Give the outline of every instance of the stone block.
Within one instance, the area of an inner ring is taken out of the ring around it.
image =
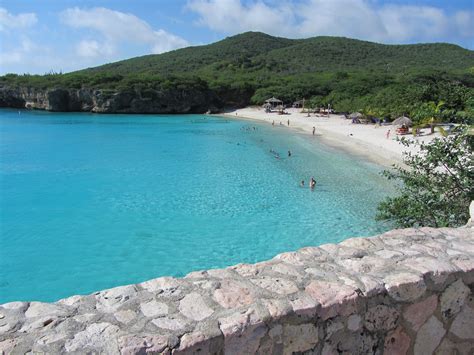
[[[364,324],[365,328],[371,331],[381,331],[379,330],[387,331],[395,328],[398,324],[400,315],[397,309],[384,305],[376,305],[376,306],[369,308],[365,314],[365,319]]]
[[[442,323],[433,315],[420,329],[417,334],[414,349],[414,355],[429,355],[433,354],[435,350],[438,346],[446,333]]]
[[[65,344],[65,350],[68,352],[87,352],[94,348],[96,352],[111,353],[118,353],[119,349],[117,336],[120,330],[117,326],[103,322],[101,323],[94,323],[90,325],[83,331],[76,333],[73,339],[67,340]]]
[[[354,288],[336,283],[323,281],[311,281],[305,289],[305,292],[321,306],[318,313],[323,320],[339,315],[347,316],[353,313],[357,310],[357,300],[358,296]]]
[[[362,320],[361,316],[357,314],[352,314],[354,315],[349,316],[347,322],[347,328],[351,331],[357,331],[361,328]]]
[[[460,339],[467,340],[474,340],[474,310],[466,305],[465,305],[461,311],[456,317],[452,323],[450,328],[450,332]]]
[[[28,318],[40,317],[49,316],[65,316],[70,312],[66,307],[56,304],[45,303],[39,302],[31,302],[28,308],[25,313],[25,317]]]
[[[403,355],[407,354],[410,347],[411,339],[403,329],[402,327],[399,327],[387,334],[384,344],[384,350],[383,355]]]
[[[140,309],[142,313],[145,317],[155,317],[162,316],[168,314],[168,307],[165,303],[159,302],[155,300],[150,300],[152,301],[145,302],[140,304]]]
[[[433,295],[424,300],[411,305],[407,306],[403,313],[403,317],[407,320],[411,327],[414,331],[418,331],[419,329],[434,312],[436,310],[438,303],[438,299],[437,295]]]
[[[223,280],[220,284],[219,288],[215,290],[213,296],[217,303],[218,303],[223,307],[228,309],[235,308],[248,305],[255,301],[254,294],[251,289],[242,283],[234,281],[228,280]]]
[[[385,287],[389,295],[394,299],[398,301],[402,301],[406,302],[413,301],[421,297],[425,292],[427,288],[425,283],[422,277],[414,274],[401,272],[401,273],[390,274],[384,278]]]
[[[462,355],[467,354],[472,355],[474,352],[474,343],[471,341],[459,342],[455,342],[451,341],[448,337],[445,337],[435,352],[436,355]]]
[[[178,289],[186,284],[183,280],[178,280],[174,278],[168,277],[161,277],[163,278],[158,278],[147,281],[140,284],[139,285],[149,292],[155,293],[168,296],[179,292]]]
[[[274,278],[267,277],[259,279],[253,279],[250,281],[259,287],[269,291],[275,293],[282,295],[288,295],[293,293],[298,292],[298,288],[295,283],[289,280],[284,279],[280,278]]]
[[[157,335],[130,335],[119,338],[119,343],[121,351],[121,355],[130,355],[152,353],[161,353],[170,346],[169,336]]]
[[[118,321],[122,323],[127,324],[136,319],[137,315],[133,310],[124,310],[114,313],[114,316],[117,320]]]
[[[283,353],[288,355],[300,352],[308,351],[315,347],[319,340],[318,337],[318,330],[315,325],[311,324],[304,324],[300,325],[283,325]]]
[[[224,336],[224,350],[225,354],[251,354],[256,353],[259,347],[260,341],[267,333],[268,329],[264,322],[260,319],[251,311],[249,312],[235,314],[228,317],[219,319],[219,326]]]
[[[309,317],[311,318],[316,316],[317,310],[320,304],[316,301],[309,295],[305,293],[298,293],[290,302],[291,305],[296,315]]]
[[[466,299],[470,292],[469,288],[461,281],[463,280],[457,280],[446,288],[446,289],[440,297],[441,313],[444,320],[447,320],[453,317],[460,311],[463,306]]]
[[[160,317],[162,318],[157,318],[153,320],[151,322],[159,328],[166,329],[172,331],[177,331],[184,330],[188,324],[185,320],[178,318]]]
[[[201,321],[213,314],[214,310],[209,307],[205,302],[203,298],[200,294],[196,292],[192,292],[187,295],[180,301],[179,306],[179,311],[185,316],[196,321]]]
[[[107,313],[112,313],[116,311],[123,304],[131,298],[137,294],[137,288],[133,285],[126,286],[122,286],[98,292],[95,297],[97,302],[96,307],[99,311]]]

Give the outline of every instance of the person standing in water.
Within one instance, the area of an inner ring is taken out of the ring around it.
[[[315,134],[315,128],[313,125],[312,135],[314,136]]]
[[[292,154],[290,150],[288,150],[288,157],[291,157]]]
[[[315,181],[314,177],[311,177],[310,184],[310,188],[313,190],[314,189],[316,184],[316,179]]]
[[[290,122],[289,118],[287,122],[288,126],[290,126]]]
[[[303,187],[305,186],[305,181],[303,180],[301,180],[300,186]]]

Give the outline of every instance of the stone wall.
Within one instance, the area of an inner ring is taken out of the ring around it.
[[[279,255],[272,260],[251,265],[241,264],[224,269],[194,272],[181,279],[163,277],[138,284],[119,287],[84,296],[74,296],[54,303],[14,302],[0,306],[0,353],[44,352],[49,353],[79,352],[137,354],[149,353],[180,354],[289,354],[294,353],[321,354],[472,354],[474,350],[474,230],[470,227],[455,229],[415,229],[395,230],[377,237],[349,239],[339,244],[328,244]]]

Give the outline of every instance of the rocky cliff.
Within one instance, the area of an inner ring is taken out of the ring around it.
[[[2,86],[0,90],[0,107],[27,108],[61,112],[70,112],[123,113],[202,113],[209,110],[213,112],[217,111],[223,107],[225,103],[213,91],[191,88],[173,88],[157,90],[150,89],[106,90],[86,89],[88,88],[76,89],[55,88],[49,89],[39,89],[27,87],[12,87]]]

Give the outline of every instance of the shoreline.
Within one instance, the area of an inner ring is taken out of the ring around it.
[[[275,128],[288,129],[292,132],[297,132],[311,136],[313,127],[315,127],[315,133],[314,137],[324,144],[329,146],[360,157],[384,167],[391,167],[395,164],[403,165],[403,152],[416,153],[420,150],[416,147],[405,147],[397,140],[398,136],[395,134],[396,126],[389,125],[380,127],[372,124],[352,124],[350,120],[341,115],[332,114],[328,116],[321,116],[312,114],[308,118],[306,113],[300,113],[301,109],[286,109],[290,113],[282,116],[275,112],[267,113],[259,107],[248,107],[224,113],[212,114],[212,116],[219,116],[231,119],[251,120],[269,124],[275,121]],[[439,134],[427,135],[429,129],[423,129],[420,136],[415,138],[412,134],[404,136],[409,139],[426,143],[439,136]],[[390,130],[390,138],[386,139],[386,132]],[[290,125],[286,124],[289,119]]]

